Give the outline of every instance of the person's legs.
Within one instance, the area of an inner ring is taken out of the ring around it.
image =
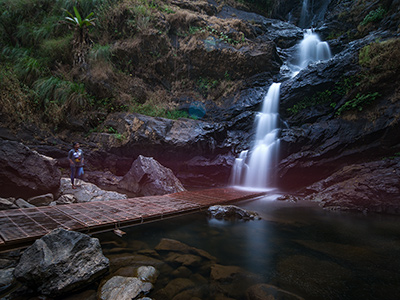
[[[75,177],[77,181],[77,185],[79,182],[79,185],[81,184],[83,172],[83,167],[76,167],[76,170]],[[78,180],[79,178],[79,181]]]
[[[75,177],[76,169],[74,166],[69,167],[71,168],[71,180],[72,188],[75,189],[74,181]]]

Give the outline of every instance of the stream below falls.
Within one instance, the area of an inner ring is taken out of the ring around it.
[[[245,221],[239,220],[231,221],[212,219],[207,216],[206,212],[193,214],[128,228],[122,228],[127,233],[121,238],[111,233],[96,234],[102,243],[104,254],[132,255],[132,250],[129,245],[139,243],[152,250],[164,238],[169,238],[206,251],[218,259],[218,264],[229,266],[238,266],[261,277],[263,282],[273,285],[307,299],[400,299],[400,220],[398,216],[384,215],[364,215],[360,213],[336,212],[323,210],[314,203],[306,202],[283,202],[275,199],[280,195],[271,195],[235,204],[248,210],[259,212],[262,220]],[[231,285],[225,282],[228,288],[224,299],[246,299],[244,287],[240,284]],[[153,297],[156,290],[175,278],[170,271],[166,275],[161,271],[154,289],[147,297]],[[203,281],[201,289],[209,289],[207,293],[208,297],[202,300],[215,299],[215,287],[208,287]]]

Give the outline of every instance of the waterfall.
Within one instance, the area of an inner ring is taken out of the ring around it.
[[[331,1],[331,0],[303,0],[302,2],[302,6],[300,14],[300,17],[298,25],[301,28],[307,28],[316,26],[323,21],[326,12]]]
[[[261,112],[257,113],[255,121],[256,134],[254,143],[250,151],[246,150],[241,152],[239,156],[235,160],[231,175],[231,184],[235,186],[242,186],[246,188],[256,189],[260,189],[272,188],[276,186],[276,168],[278,161],[280,139],[278,138],[279,134],[279,115],[280,83],[273,83],[270,87],[264,99]],[[331,59],[331,53],[328,43],[321,41],[316,33],[310,29],[305,31],[303,40],[300,42],[298,52],[299,52],[297,65],[292,65],[289,67],[292,77],[296,76],[299,72],[309,64],[317,61]]]
[[[307,24],[305,23],[308,21],[309,17],[309,0],[303,0],[301,12],[300,16],[299,27],[304,28],[305,28]]]
[[[279,141],[278,137],[279,131],[279,115],[280,83],[273,83],[270,87],[267,94],[264,99],[262,110],[257,115],[255,120],[256,132],[256,138],[251,151],[242,151],[238,158],[235,159],[231,180],[233,185],[241,185],[248,188],[260,188],[273,187],[275,184],[275,172],[279,151]]]
[[[304,37],[300,44],[300,58],[299,67],[304,68],[309,64],[321,60],[326,60],[331,58],[331,54],[329,46],[327,42],[322,42],[319,38],[317,34],[310,29],[309,29],[304,32]]]

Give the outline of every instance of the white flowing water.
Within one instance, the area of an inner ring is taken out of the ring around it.
[[[299,46],[300,56],[299,67],[303,68],[307,67],[310,63],[316,62],[322,60],[327,60],[331,58],[331,52],[328,43],[320,40],[319,36],[310,29],[309,29],[304,32],[304,37]]]
[[[231,185],[252,189],[267,189],[276,187],[276,168],[278,161],[280,141],[278,137],[279,133],[279,117],[280,83],[273,83],[270,87],[267,94],[264,99],[262,111],[257,114],[255,121],[256,135],[254,144],[250,151],[248,150],[242,151],[239,156],[235,161],[231,175]],[[322,60],[326,60],[331,58],[331,53],[328,43],[321,41],[316,33],[310,29],[305,31],[303,39],[299,45],[297,65],[293,66],[290,70],[292,77],[296,76],[299,72],[310,64]]]
[[[267,94],[264,99],[262,111],[257,114],[255,122],[256,126],[256,137],[253,148],[249,151],[242,151],[238,158],[236,158],[232,173],[232,185],[240,185],[249,188],[262,188],[273,187],[275,184],[275,174],[276,164],[278,160],[279,148],[279,141],[278,137],[279,131],[279,113],[278,115],[280,92],[280,83],[273,83],[270,87]]]

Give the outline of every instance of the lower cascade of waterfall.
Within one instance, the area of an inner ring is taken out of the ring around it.
[[[232,172],[231,184],[237,186],[242,186],[248,188],[267,188],[274,187],[275,183],[275,172],[278,159],[279,149],[279,140],[278,136],[279,132],[279,115],[280,83],[273,83],[270,87],[267,94],[264,99],[262,111],[257,114],[255,122],[256,128],[256,138],[254,145],[250,151],[242,151],[239,156],[235,161]]]

